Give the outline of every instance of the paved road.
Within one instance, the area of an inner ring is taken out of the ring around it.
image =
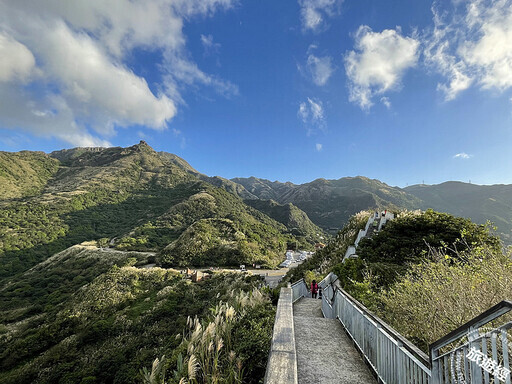
[[[294,268],[299,264],[294,263],[288,268],[281,268],[277,270],[253,269],[248,269],[251,273],[259,275],[265,277],[265,281],[267,285],[271,288],[275,288],[290,269]]]
[[[320,383],[327,384],[356,384],[377,383],[372,375],[338,320],[322,318],[321,305],[322,300],[303,298],[293,305],[294,318],[295,340],[297,354],[298,384]]]

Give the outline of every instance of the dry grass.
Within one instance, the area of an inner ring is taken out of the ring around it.
[[[182,341],[181,345],[186,352],[186,357],[179,356],[177,365],[172,382],[187,383],[222,383],[231,384],[242,383],[243,373],[243,362],[236,354],[231,340],[233,328],[238,320],[247,309],[263,303],[268,300],[256,289],[251,292],[241,291],[237,293],[232,292],[230,302],[220,302],[212,311],[212,318],[207,322],[201,322],[197,317],[193,319],[189,317],[187,321],[187,329],[181,337]],[[144,384],[162,384],[166,382],[161,370],[162,359],[156,359],[153,364],[152,371],[143,370]]]
[[[432,260],[413,267],[404,278],[387,292],[380,295],[383,305],[381,315],[402,334],[415,342],[424,349],[430,344],[501,301],[511,299],[512,285],[512,262],[510,253],[501,253],[485,248],[477,248],[453,257],[446,256],[442,251],[435,250],[431,252]]]

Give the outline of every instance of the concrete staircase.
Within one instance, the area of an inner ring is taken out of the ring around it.
[[[339,321],[335,319],[327,319],[323,317],[321,310],[322,300],[306,298],[302,298],[293,305],[293,316],[297,362],[298,384],[313,384],[318,383],[329,384],[333,383],[354,384],[376,383],[376,381],[363,361],[352,342],[343,329]]]

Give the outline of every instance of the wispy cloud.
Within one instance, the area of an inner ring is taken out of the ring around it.
[[[315,147],[318,152],[322,151],[323,147],[323,145],[319,143],[316,143]]]
[[[374,32],[367,26],[360,26],[355,36],[355,50],[348,52],[345,56],[345,68],[349,83],[349,100],[359,105],[362,109],[367,110],[373,105],[372,97],[399,88],[404,73],[407,69],[415,66],[418,60],[419,52],[419,41],[412,37],[406,37],[402,36],[400,28],[393,30],[385,30],[381,32]]]
[[[326,28],[326,20],[339,14],[343,0],[299,0],[300,11],[303,31],[310,31],[317,32]]]
[[[300,103],[298,112],[297,114],[299,118],[306,126],[308,130],[308,136],[316,129],[323,129],[325,126],[325,120],[323,104],[320,100],[308,98],[307,101]]]
[[[391,102],[389,98],[387,97],[381,97],[381,99],[380,100],[383,105],[388,109],[392,108],[391,107]]]
[[[443,92],[447,101],[455,99],[460,93],[476,83],[483,89],[492,89],[503,91],[512,87],[512,2],[508,0],[472,0],[450,3],[450,8],[445,8],[445,2],[436,0],[432,7],[434,26],[425,38],[425,46],[424,55],[427,65],[444,76],[445,81],[438,84],[438,89]]]
[[[203,46],[204,51],[204,55],[207,56],[218,53],[219,50],[221,46],[221,44],[213,42],[213,38],[212,34],[206,35],[201,34],[200,38]]]
[[[326,85],[329,79],[333,73],[335,69],[332,63],[332,59],[330,56],[318,57],[310,53],[307,60],[307,67],[313,81],[316,85],[321,86]]]
[[[468,159],[474,156],[468,154],[464,152],[460,152],[462,153],[455,154],[453,157],[453,158],[458,159]]]

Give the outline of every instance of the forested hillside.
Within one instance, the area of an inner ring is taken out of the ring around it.
[[[211,321],[211,314],[220,316],[229,327],[217,333],[224,338],[224,345],[216,344],[217,371],[211,372],[220,377],[238,377],[237,381],[225,382],[257,382],[263,377],[274,315],[274,310],[266,294],[258,291],[259,278],[251,278],[241,275],[217,273],[204,282],[193,283],[175,270],[156,268],[143,269],[132,265],[147,263],[147,255],[114,251],[106,252],[94,248],[75,247],[59,254],[20,277],[15,290],[2,288],[2,315],[0,329],[0,383],[143,383],[143,369],[151,368],[153,361],[159,358],[172,378],[174,370],[188,379],[187,372],[180,368],[180,360],[186,367],[190,357],[181,337],[187,334],[191,320],[197,317],[197,324]],[[204,368],[205,361],[197,360],[197,368]]]
[[[408,187],[404,189],[407,193],[414,195],[422,201],[420,208],[424,209],[431,208],[458,216],[467,217],[478,223],[483,223],[490,221],[497,226],[498,230],[504,241],[508,244],[512,244],[512,185],[477,185],[466,183],[452,181],[443,183],[438,185],[417,185]]]
[[[325,229],[333,228],[339,229],[346,223],[351,216],[364,209],[383,208],[400,208],[413,209],[420,204],[419,199],[406,193],[399,188],[389,186],[379,181],[361,177],[348,177],[337,180],[318,179],[308,183],[298,185],[287,183],[271,182],[267,180],[254,178],[237,178],[232,180],[244,186],[246,190],[262,199],[272,199],[281,204],[291,203],[305,212],[314,223]]]
[[[78,148],[53,152],[49,155],[37,152],[0,153],[0,351],[0,383],[134,383],[143,381],[143,368],[150,369],[155,358],[165,365],[160,371],[173,375],[189,375],[181,367],[197,357],[186,354],[187,317],[199,316],[194,324],[211,321],[211,314],[222,317],[228,326],[221,332],[223,341],[216,345],[218,364],[210,373],[229,382],[258,382],[263,376],[274,313],[267,294],[259,291],[260,280],[248,277],[216,273],[206,281],[193,283],[171,267],[232,266],[256,263],[270,267],[280,264],[289,246],[311,249],[322,233],[299,209],[276,205],[272,211],[247,205],[241,197],[255,198],[240,185],[222,178],[203,176],[177,155],[155,152],[145,142],[126,148]],[[198,361],[196,366],[207,365],[208,361]],[[289,215],[275,215],[281,211],[290,211]],[[176,339],[177,334],[184,336],[182,340]]]
[[[337,275],[340,286],[403,335],[427,352],[428,345],[499,302],[508,299],[512,280],[512,267],[510,251],[505,250],[501,241],[487,226],[475,224],[471,220],[431,210],[410,212],[406,211],[396,212],[396,218],[370,237],[361,239],[356,251],[357,257],[343,260],[347,247],[353,244],[359,231],[373,213],[369,211],[359,213],[351,218],[348,223],[327,245],[306,262],[288,273],[285,280],[294,282],[304,277],[309,283],[313,278],[318,281],[332,271]]]
[[[451,181],[436,185],[415,185],[404,188],[392,187],[379,181],[361,177],[347,177],[336,180],[318,179],[312,182],[299,185],[290,183],[272,182],[264,179],[252,178],[236,178],[232,180],[244,187],[246,191],[262,199],[272,199],[281,204],[291,203],[303,210],[314,223],[326,230],[337,230],[347,223],[350,217],[361,210],[372,209],[431,209],[470,219],[481,225],[490,220],[497,228],[497,232],[507,245],[512,243],[512,185],[478,185]]]
[[[294,222],[290,228],[272,219],[264,213],[246,205],[241,199],[228,191],[232,188],[242,190],[230,181],[215,177],[215,187],[183,160],[174,155],[157,153],[145,142],[128,148],[79,148],[54,152],[50,155],[38,153],[2,154],[1,161],[2,169],[18,170],[0,173],[0,183],[5,190],[1,200],[0,227],[0,276],[7,277],[25,270],[56,253],[83,241],[98,240],[102,245],[124,250],[160,251],[169,246],[179,254],[175,259],[178,266],[190,262],[192,258],[179,256],[185,254],[192,233],[198,236],[210,236],[207,226],[192,225],[201,220],[226,219],[238,235],[236,242],[231,235],[217,230],[210,248],[193,259],[201,265],[218,265],[216,258],[218,245],[233,249],[232,255],[222,261],[232,265],[242,262],[256,262],[271,266],[279,262],[288,243],[300,243],[306,248],[314,243],[312,230],[294,237],[290,230],[302,224]],[[179,242],[179,238],[189,228],[186,241]],[[167,265],[171,259],[165,258]],[[304,214],[303,220],[308,221]]]

